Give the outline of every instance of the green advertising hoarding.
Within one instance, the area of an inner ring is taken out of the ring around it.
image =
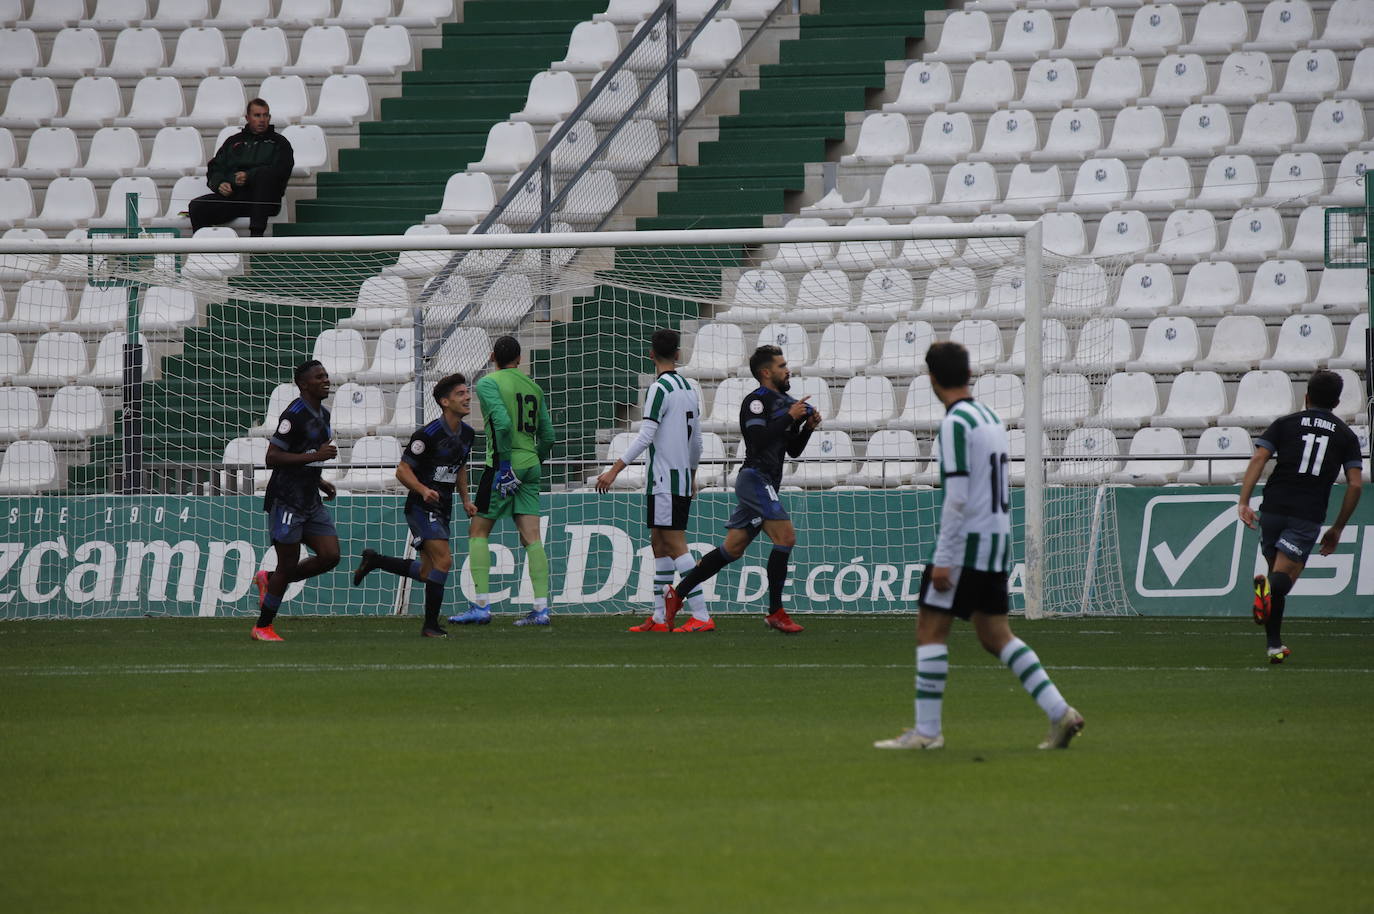
[[[77,497],[4,498],[0,561],[0,612],[6,618],[166,615],[242,615],[256,612],[255,570],[274,564],[258,497]],[[786,606],[793,612],[912,611],[940,500],[934,490],[787,492],[784,498],[799,531]],[[1249,592],[1258,557],[1258,536],[1235,520],[1235,488],[1113,488],[1123,583],[1136,610],[1148,614],[1248,616]],[[653,576],[641,494],[568,493],[546,496],[545,539],[550,557],[552,604],[558,613],[636,612],[649,605]],[[400,555],[407,537],[399,496],[345,496],[332,504],[344,558],[338,569],[288,590],[287,613],[377,615],[412,610],[395,577],[376,573],[359,589],[348,586],[352,562],[364,546]],[[1335,555],[1313,557],[1289,604],[1292,615],[1374,617],[1374,506],[1366,501],[1350,524]],[[766,544],[758,544],[706,587],[715,612],[762,612],[766,598]],[[492,534],[492,595],[500,610],[523,610],[532,597],[519,542],[508,524]],[[697,555],[718,545],[734,499],[729,493],[705,493],[697,499],[688,539]],[[462,532],[454,542],[463,597],[473,593]],[[1012,584],[1015,605],[1020,606],[1022,545],[1018,540]],[[448,605],[462,608],[459,593],[451,586]],[[1019,525],[1019,490],[1012,511]],[[1115,586],[1106,575],[1095,586]]]

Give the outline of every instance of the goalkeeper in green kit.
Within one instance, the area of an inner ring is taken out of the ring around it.
[[[489,599],[490,551],[487,539],[497,519],[512,516],[525,552],[534,597],[533,609],[514,623],[520,626],[549,624],[549,563],[541,539],[539,509],[542,463],[551,454],[555,434],[542,389],[520,369],[521,345],[513,336],[502,336],[495,341],[491,358],[497,369],[478,380],[475,387],[486,428],[487,459],[475,500],[478,512],[469,525],[470,567],[476,598],[469,611],[449,618],[452,624],[485,624],[491,621]]]

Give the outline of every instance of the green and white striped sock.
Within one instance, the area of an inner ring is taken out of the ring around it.
[[[915,704],[916,731],[922,736],[933,737],[941,734],[942,722],[942,705],[949,665],[948,658],[948,647],[944,644],[918,645],[916,653]]]
[[[999,654],[999,658],[1019,679],[1025,689],[1052,721],[1057,720],[1068,709],[1068,704],[1043,668],[1034,650],[1019,638],[1013,638]]]
[[[666,619],[664,596],[665,589],[673,582],[675,574],[675,565],[672,558],[664,556],[654,558],[653,601],[652,615],[655,623],[663,623]]]

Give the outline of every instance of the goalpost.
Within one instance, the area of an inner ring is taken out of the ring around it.
[[[393,468],[410,431],[437,414],[428,390],[450,371],[480,377],[494,337],[510,332],[523,342],[526,369],[546,391],[560,441],[546,470],[545,531],[557,612],[637,612],[648,602],[653,568],[643,527],[642,472],[626,471],[612,494],[598,495],[589,486],[635,428],[649,371],[648,336],[660,326],[683,330],[684,374],[701,390],[706,446],[689,536],[694,551],[715,545],[731,507],[739,454],[738,403],[749,388],[747,356],[761,341],[781,345],[794,369],[793,396],[810,395],[827,419],[784,479],[784,499],[800,531],[789,595],[790,611],[910,611],[939,518],[938,470],[930,459],[942,409],[931,395],[922,355],[932,339],[958,338],[974,353],[976,396],[1003,415],[1013,436],[1018,606],[1030,616],[1128,613],[1108,472],[1118,447],[1110,430],[1094,424],[1119,330],[1103,316],[1123,264],[1045,252],[1038,222],[888,224],[687,231],[247,239],[93,238],[82,241],[0,241],[0,289],[11,304],[0,332],[13,334],[23,362],[0,393],[0,437],[9,443],[0,475],[8,534],[0,558],[0,600],[5,618],[256,613],[251,574],[274,563],[261,508],[266,442],[294,391],[290,369],[314,354],[332,374],[331,408],[340,456],[325,472],[342,494],[331,505],[341,536],[342,567],[290,590],[284,612],[379,614],[410,610],[408,594],[380,575],[353,590],[345,572],[363,546],[399,554],[408,544]],[[758,612],[766,590],[761,558],[745,556],[707,588],[716,612]],[[531,595],[514,531],[499,527],[492,539],[496,609],[523,610]],[[456,521],[454,547],[463,591],[470,593],[464,525]]]

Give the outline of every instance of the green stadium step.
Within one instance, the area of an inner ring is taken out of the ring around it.
[[[740,95],[739,115],[763,114],[768,115],[792,114],[800,120],[813,112],[843,113],[856,107],[861,109],[865,100],[865,89],[853,87],[839,87],[827,89],[804,87],[754,90]]]
[[[663,216],[722,213],[726,214],[764,210],[768,208],[779,210],[783,203],[781,190],[736,190],[720,192],[661,194],[659,198],[659,213]]]
[[[734,162],[757,163],[800,162],[823,160],[826,152],[824,137],[813,138],[779,140],[775,142],[739,143],[715,143],[703,144],[699,149],[699,160],[704,166]]]
[[[393,235],[402,234],[409,227],[422,221],[425,214],[421,213],[415,218],[408,219],[372,220],[355,219],[348,221],[339,221],[337,217],[317,222],[312,221],[278,225],[271,228],[274,237],[294,237],[365,235]]]
[[[852,38],[834,37],[808,38],[803,31],[803,39],[796,41],[783,42],[780,47],[780,63],[828,63],[851,60],[899,60],[905,58],[907,37],[900,35]]]

